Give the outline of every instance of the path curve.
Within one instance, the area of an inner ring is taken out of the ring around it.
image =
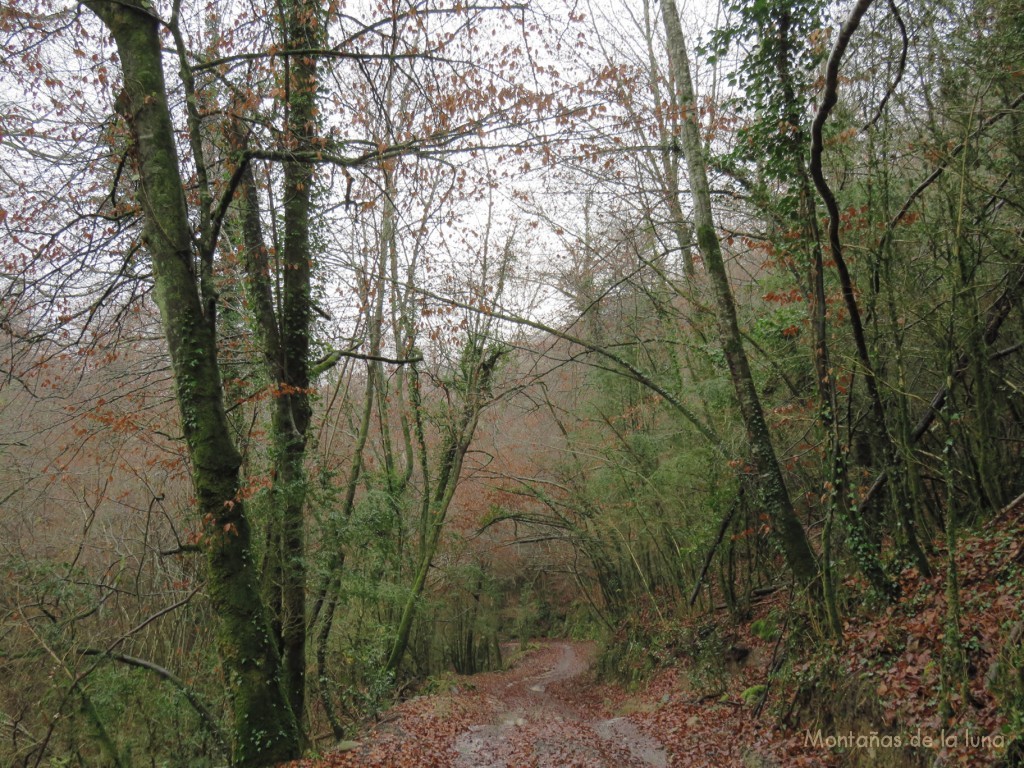
[[[473,725],[455,739],[454,748],[458,755],[451,768],[516,768],[525,764],[543,768],[665,768],[670,764],[665,749],[652,737],[643,733],[626,717],[602,718],[594,701],[586,700],[590,682],[581,679],[590,667],[594,653],[592,646],[567,642],[547,643],[520,666],[496,676],[489,688],[489,723]]]

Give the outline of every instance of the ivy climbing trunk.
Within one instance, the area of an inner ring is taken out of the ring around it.
[[[848,544],[861,570],[877,593],[893,600],[899,593],[898,585],[887,574],[879,558],[878,548],[872,541],[861,517],[854,514],[850,505],[850,487],[846,448],[841,433],[838,384],[829,346],[824,258],[812,177],[805,159],[808,138],[803,126],[803,108],[793,64],[798,46],[793,38],[795,21],[788,11],[783,10],[773,31],[775,48],[774,73],[785,107],[783,117],[786,127],[780,140],[781,149],[792,159],[792,178],[799,193],[798,228],[802,231],[808,258],[809,275],[807,296],[810,325],[813,333],[813,352],[819,400],[819,416],[827,441],[825,472],[821,499],[826,511],[822,537],[823,560],[821,569],[826,611],[833,634],[838,638],[842,637],[832,556],[834,522],[838,518],[845,526]]]
[[[280,641],[286,692],[301,727],[305,706],[306,629],[306,563],[304,517],[307,483],[304,463],[311,415],[309,361],[312,311],[311,284],[313,261],[311,230],[314,166],[303,162],[285,162],[283,170],[284,247],[281,280],[279,373],[273,419],[273,432],[275,447],[275,513],[279,515],[281,536]],[[309,150],[315,145],[317,130],[317,71],[315,58],[306,52],[285,57],[287,149],[298,152]],[[317,48],[321,35],[317,6],[305,0],[284,3],[286,42],[289,50],[309,51]]]
[[[285,684],[294,713],[302,726],[305,694],[305,612],[306,594],[304,516],[307,481],[304,464],[311,415],[308,352],[310,288],[310,269],[289,268],[298,253],[308,263],[308,238],[294,235],[308,220],[308,212],[297,225],[286,211],[286,246],[282,259],[284,270],[277,302],[272,285],[273,268],[263,234],[258,191],[250,166],[243,170],[236,197],[240,209],[247,299],[274,399],[271,428],[273,447],[273,480],[262,577],[264,600],[271,609],[270,626],[283,658]],[[238,151],[244,151],[240,131],[234,131]]]
[[[816,582],[818,571],[816,559],[793,507],[774,449],[743,345],[733,296],[712,212],[710,190],[698,123],[699,115],[686,46],[675,0],[659,0],[666,31],[669,62],[683,113],[680,123],[680,138],[687,169],[694,211],[694,228],[699,249],[710,280],[716,306],[724,353],[744,423],[763,500],[790,569],[799,583],[808,587]]]
[[[144,240],[153,263],[154,293],[166,335],[198,508],[203,520],[203,545],[206,552],[209,596],[218,616],[218,642],[232,707],[234,762],[242,767],[267,765],[297,756],[300,732],[281,685],[279,656],[269,633],[251,556],[250,531],[239,489],[241,458],[229,432],[217,357],[214,306],[203,307],[193,251],[193,241],[165,85],[158,20],[149,10],[131,0],[116,3],[92,1],[86,3],[114,36],[121,63],[124,87],[117,104],[134,139],[130,160],[137,167]]]

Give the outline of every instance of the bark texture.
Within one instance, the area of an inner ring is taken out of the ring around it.
[[[197,504],[204,523],[203,542],[207,558],[209,595],[219,617],[218,642],[232,705],[234,762],[242,766],[267,765],[297,756],[299,742],[297,724],[281,687],[279,656],[268,631],[251,555],[250,529],[238,491],[241,458],[231,438],[223,402],[213,313],[201,303],[192,237],[164,81],[158,21],[148,10],[127,0],[120,3],[98,2],[85,3],[111,31],[119,52],[125,86],[118,104],[134,137],[133,160],[138,167],[145,242],[152,259],[156,298],[168,344],[183,430],[191,462]]]
[[[746,430],[763,500],[789,567],[798,581],[805,586],[813,584],[818,576],[817,562],[794,510],[774,449],[743,345],[733,296],[713,217],[707,171],[699,130],[697,101],[690,73],[689,59],[675,0],[661,0],[661,9],[666,32],[670,66],[683,112],[680,138],[687,169],[694,211],[694,230],[714,296],[724,353]]]
[[[310,163],[290,162],[284,164],[284,255],[280,325],[280,376],[273,422],[276,456],[275,505],[281,524],[280,642],[285,674],[285,685],[291,706],[301,724],[305,697],[306,635],[306,576],[304,512],[307,486],[304,462],[311,415],[309,361],[312,307],[311,286],[313,260],[311,222],[314,168]],[[316,136],[317,63],[312,56],[299,54],[287,58],[287,139],[293,151],[311,150]],[[313,3],[297,0],[287,5],[286,34],[289,48],[303,50],[315,49],[320,37],[317,10]]]

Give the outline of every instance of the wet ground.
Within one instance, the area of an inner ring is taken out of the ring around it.
[[[670,764],[667,752],[654,735],[658,729],[639,730],[633,721],[610,710],[604,695],[611,689],[597,684],[590,670],[596,653],[593,644],[562,641],[543,641],[511,665],[507,670],[454,679],[442,692],[415,697],[390,710],[377,726],[341,751],[328,749],[322,756],[289,763],[290,768],[665,768]]]
[[[668,766],[668,758],[662,746],[652,737],[642,733],[626,717],[604,718],[597,715],[594,704],[583,693],[586,689],[584,677],[588,673],[594,650],[588,645],[565,642],[549,643],[522,664],[487,681],[489,722],[472,725],[455,739],[454,745],[457,755],[452,768],[512,768],[528,764],[537,768],[576,766],[592,768],[660,768]]]

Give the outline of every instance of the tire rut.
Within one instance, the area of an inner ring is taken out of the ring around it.
[[[669,764],[667,753],[659,742],[642,732],[626,717],[602,718],[595,716],[594,702],[585,702],[580,694],[580,677],[589,670],[591,653],[572,643],[552,643],[542,650],[543,671],[523,676],[514,670],[504,674],[510,679],[503,688],[497,686],[491,690],[493,714],[489,723],[471,726],[456,738],[454,748],[457,756],[452,768],[571,768],[666,768]]]

